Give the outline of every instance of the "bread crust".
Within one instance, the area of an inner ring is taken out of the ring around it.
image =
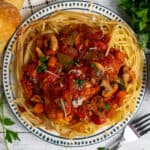
[[[2,0],[5,1],[14,5],[16,8],[21,9],[23,5],[24,1],[25,0]]]
[[[19,12],[17,8],[11,4],[3,1],[0,1],[0,53],[2,52],[6,44],[12,35],[13,34],[20,23],[21,21],[21,17]]]

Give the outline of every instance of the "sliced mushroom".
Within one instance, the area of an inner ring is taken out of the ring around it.
[[[53,34],[48,34],[48,37],[51,42],[51,48],[54,52],[55,51],[58,49],[58,41],[55,35]]]
[[[106,89],[111,90],[112,88],[108,80],[104,79],[103,79],[100,86],[106,88]]]
[[[113,95],[118,89],[118,85],[119,84],[115,83],[111,85],[109,81],[104,79],[104,81],[103,79],[100,86],[105,88],[103,89],[102,93],[102,96],[108,99],[109,97],[110,99]]]

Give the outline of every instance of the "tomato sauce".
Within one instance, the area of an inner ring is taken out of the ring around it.
[[[122,77],[125,58],[125,54],[118,49],[111,48],[108,56],[105,56],[109,41],[111,37],[103,32],[99,27],[91,27],[84,24],[72,24],[65,27],[58,34],[40,35],[35,42],[35,48],[32,59],[22,68],[23,76],[21,83],[24,90],[24,94],[27,100],[28,101],[32,101],[33,110],[37,115],[43,113],[50,119],[58,121],[62,119],[67,119],[70,124],[76,123],[82,121],[91,121],[97,125],[102,124],[106,121],[109,112],[114,104],[120,105],[127,93],[125,89],[123,91],[120,87],[120,84],[124,84]],[[33,98],[37,95],[39,100],[33,102]]]

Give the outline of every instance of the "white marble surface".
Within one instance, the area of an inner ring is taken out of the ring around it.
[[[85,147],[75,148],[69,148],[57,146],[55,146],[42,140],[33,135],[20,124],[14,116],[11,111],[7,104],[5,104],[5,113],[6,115],[14,120],[16,124],[12,127],[10,128],[12,129],[19,133],[19,138],[20,136],[21,141],[17,141],[12,144],[9,145],[10,150],[88,150],[92,149],[93,150],[98,148],[96,147],[108,145],[114,141],[120,136],[118,134],[107,141],[98,144]],[[149,108],[150,104],[150,86],[149,86],[146,91],[145,97],[141,107],[137,114],[136,113],[136,117],[140,116],[145,113],[150,112]],[[106,7],[110,8],[112,10],[123,17],[125,16],[123,14],[118,13],[117,2],[118,0],[97,0],[98,2]],[[5,149],[2,136],[2,130],[0,127],[0,150],[5,150]],[[37,0],[33,0],[31,1],[35,1]]]

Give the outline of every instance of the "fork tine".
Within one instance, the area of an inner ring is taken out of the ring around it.
[[[142,126],[140,126],[139,128],[135,129],[139,132],[149,126],[150,126],[150,122],[146,124]]]
[[[139,132],[140,137],[141,136],[145,134],[150,131],[150,127],[147,129],[146,129],[141,132]]]
[[[144,119],[150,116],[150,113],[147,114],[131,122],[131,124],[136,124],[140,122]]]
[[[148,123],[146,122],[150,120],[150,118],[144,120],[141,122],[140,120],[139,123],[135,124],[133,124],[131,125],[135,128],[137,128],[141,126],[145,123]]]
[[[147,114],[137,119],[132,122],[131,122],[130,126],[133,130],[138,136],[141,136],[145,134],[149,131],[150,131],[150,113]]]

